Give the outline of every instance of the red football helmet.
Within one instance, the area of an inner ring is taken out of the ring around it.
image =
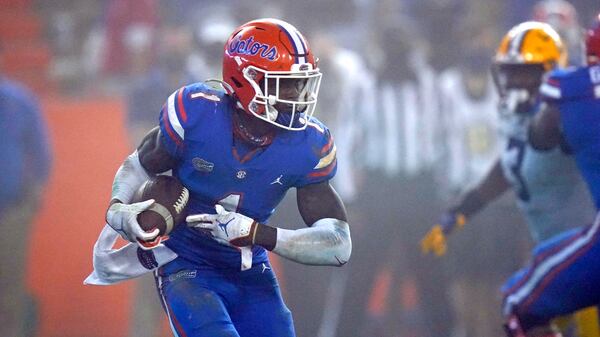
[[[600,64],[600,14],[598,14],[597,18],[591,27],[587,30],[585,43],[586,47],[587,61],[589,65],[596,64]]]
[[[295,27],[288,23],[277,19],[259,19],[242,25],[230,36],[224,48],[223,67],[223,81],[227,84],[226,89],[237,101],[237,105],[245,111],[267,122],[288,130],[301,130],[305,128],[308,120],[314,112],[320,85],[321,75],[315,58],[306,40]]]

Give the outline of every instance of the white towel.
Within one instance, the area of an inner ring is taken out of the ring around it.
[[[160,244],[151,250],[145,250],[141,248],[135,243],[129,243],[125,246],[119,249],[112,249],[119,236],[109,225],[105,225],[94,246],[93,253],[93,272],[84,280],[84,284],[99,285],[109,285],[137,277],[150,272],[159,267],[175,259],[178,255],[163,244]]]

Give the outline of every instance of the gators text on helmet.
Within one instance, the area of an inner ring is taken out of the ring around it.
[[[276,19],[259,19],[242,25],[234,31],[225,45],[223,59],[223,80],[230,88],[226,88],[236,99],[238,107],[258,118],[282,128],[290,130],[303,130],[315,109],[321,78],[316,59],[303,35],[292,24]]]

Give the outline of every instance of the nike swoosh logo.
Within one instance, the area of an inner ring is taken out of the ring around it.
[[[341,266],[345,265],[348,261],[346,261],[340,260],[336,255],[335,257],[338,262],[339,266]]]

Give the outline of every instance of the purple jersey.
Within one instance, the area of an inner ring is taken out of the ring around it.
[[[265,224],[289,188],[303,186],[329,180],[335,175],[337,165],[335,144],[329,130],[319,121],[313,118],[309,121],[306,129],[302,131],[279,130],[272,143],[261,152],[251,152],[243,157],[238,156],[233,143],[232,115],[235,110],[233,100],[223,92],[212,88],[203,83],[195,83],[179,89],[169,97],[160,114],[160,128],[163,135],[163,143],[171,155],[180,160],[173,172],[190,191],[189,213],[215,213],[214,206],[219,203],[229,210],[238,212]],[[205,233],[185,226],[179,226],[165,243],[180,256],[194,263],[222,268],[240,268],[240,251],[218,243]],[[253,249],[253,264],[267,262],[266,250],[256,245]]]

